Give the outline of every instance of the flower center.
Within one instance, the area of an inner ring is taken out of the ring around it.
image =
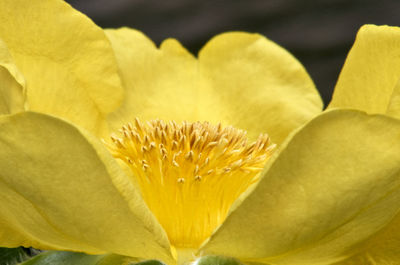
[[[207,122],[184,122],[179,124],[173,121],[167,123],[161,120],[152,120],[146,123],[142,123],[136,118],[134,125],[129,123],[121,128],[121,136],[111,135],[113,144],[107,144],[114,157],[125,161],[131,169],[135,178],[134,181],[139,185],[143,197],[148,206],[165,230],[172,245],[178,248],[197,248],[223,222],[232,203],[252,184],[258,181],[260,172],[271,155],[275,147],[270,141],[266,134],[262,135],[253,143],[248,143],[245,131],[230,127],[223,128],[221,124],[213,125]]]

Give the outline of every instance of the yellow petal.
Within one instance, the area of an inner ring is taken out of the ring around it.
[[[352,108],[362,110],[371,113],[386,113],[390,101],[393,94],[393,90],[400,77],[400,28],[396,27],[383,26],[365,25],[359,31],[355,42],[346,60],[335,89],[329,108]]]
[[[116,112],[112,114],[111,121],[114,129],[120,128],[124,123],[133,121],[137,116],[143,120],[149,120],[159,118],[166,120],[174,120],[178,121],[187,120],[191,121],[200,119],[196,112],[199,107],[198,99],[197,95],[200,95],[200,84],[196,81],[199,79],[196,59],[189,53],[175,40],[170,39],[163,42],[159,50],[145,35],[140,32],[129,28],[123,28],[116,30],[107,30],[106,32],[113,46],[121,71],[123,81],[126,87],[126,95],[125,100],[121,108]]]
[[[258,134],[268,132],[275,142],[280,142],[289,132],[321,111],[322,104],[311,80],[301,65],[287,52],[272,42],[259,35],[243,33],[229,33],[218,36],[209,42],[200,53],[198,61],[175,40],[169,39],[163,42],[159,50],[143,33],[130,29],[124,28],[117,30],[108,30],[107,34],[113,45],[127,90],[127,96],[122,108],[112,116],[112,121],[115,129],[125,122],[131,121],[136,117],[146,120],[158,118],[169,120],[209,121],[215,123],[221,122],[226,125],[234,125],[249,132],[251,138],[255,138]]]
[[[317,117],[294,134],[290,140],[285,142],[264,171],[264,175],[258,185],[243,202],[234,209],[223,224],[204,247],[204,252],[236,257],[243,260],[276,264],[299,265],[330,264],[348,256],[359,250],[356,246],[387,225],[400,210],[400,121],[385,116],[377,115],[372,116],[356,111],[336,110],[327,112]]]
[[[25,87],[25,82],[24,78],[17,68],[4,42],[0,38],[0,114],[9,114],[25,110],[24,109],[25,99],[24,93]]]
[[[0,35],[8,47],[18,67],[24,75],[27,81],[27,97],[31,110],[42,112],[65,118],[97,134],[105,128],[104,116],[118,107],[122,100],[123,92],[114,55],[111,47],[103,31],[99,28],[88,18],[60,0],[14,0],[12,1],[0,1]]]
[[[396,118],[399,119],[400,119],[400,77],[396,85],[393,90],[388,106],[386,113],[386,114]]]
[[[21,245],[49,249],[79,251],[95,254],[109,252],[133,257],[156,258],[166,261],[171,261],[169,244],[165,233],[150,212],[141,198],[111,155],[101,143],[87,133],[59,119],[42,114],[24,112],[19,114],[0,117],[0,225],[0,246],[13,247]]]
[[[358,264],[367,265],[393,265],[400,264],[400,213],[393,220],[390,224],[380,231],[364,244],[357,249],[359,249],[358,254],[342,262],[338,263],[334,265],[360,265]]]
[[[245,129],[249,132],[249,136],[253,138],[262,133],[268,133],[274,143],[280,143],[290,132],[310,119],[320,112],[322,108],[322,101],[312,81],[303,67],[291,54],[273,42],[260,35],[237,32],[232,32],[219,35],[209,41],[199,54],[200,71],[211,87],[223,108],[224,112],[219,114],[221,119],[238,128]]]

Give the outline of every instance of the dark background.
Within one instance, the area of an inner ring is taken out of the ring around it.
[[[186,47],[195,54],[213,36],[222,32],[236,30],[261,33],[290,51],[303,63],[313,79],[325,102],[329,102],[336,81],[347,54],[354,40],[357,31],[361,25],[369,23],[379,25],[384,24],[400,26],[400,0],[226,0],[119,0],[67,0],[70,4],[93,19],[95,23],[102,27],[115,27],[128,26],[141,30],[158,44],[164,39],[170,37],[177,38]]]

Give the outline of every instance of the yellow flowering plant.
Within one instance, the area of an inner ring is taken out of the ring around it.
[[[400,85],[400,28],[368,25],[361,28],[340,75],[331,103],[324,112],[318,92],[303,66],[285,50],[261,35],[238,32],[225,33],[215,37],[204,46],[196,58],[173,39],[168,39],[158,48],[143,33],[129,28],[102,30],[85,16],[59,0],[4,0],[0,5],[0,246],[10,248],[22,246],[50,250],[24,263],[33,265],[54,264],[96,265],[147,263],[185,264],[192,262],[203,265],[242,263],[246,264],[303,265],[400,264]]]

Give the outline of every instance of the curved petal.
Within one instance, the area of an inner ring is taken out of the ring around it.
[[[386,226],[400,211],[400,133],[400,121],[385,116],[377,115],[371,116],[357,111],[333,110],[318,116],[295,133],[290,140],[286,141],[264,172],[264,176],[256,187],[243,202],[234,209],[223,224],[205,245],[203,249],[206,253],[211,253],[237,257],[244,260],[276,264],[299,265],[330,264],[358,252],[358,245]]]
[[[353,257],[350,258],[336,264],[334,265],[360,265],[358,264],[367,265],[391,265],[400,264],[400,214],[398,214],[393,220],[392,222],[366,242],[359,247],[359,253]]]
[[[388,106],[386,113],[386,114],[396,118],[399,119],[400,119],[400,77],[396,85],[393,90]]]
[[[196,59],[181,46],[176,40],[170,39],[163,42],[158,50],[155,44],[142,33],[133,29],[126,28],[122,28],[117,30],[106,30],[106,33],[110,40],[114,49],[120,68],[123,81],[126,87],[126,96],[122,107],[111,116],[110,120],[113,128],[120,128],[124,123],[132,121],[137,117],[143,120],[149,120],[159,118],[167,120],[202,120],[196,113],[199,104],[197,96],[199,93],[198,72]]]
[[[171,257],[167,236],[148,209],[143,201],[110,154],[103,145],[87,133],[61,120],[42,114],[25,112],[18,114],[0,117],[0,225],[0,245],[8,247],[23,245],[46,249],[81,251],[94,254],[109,252],[128,256],[160,259],[170,261]]]
[[[309,76],[301,64],[288,52],[273,42],[260,35],[238,32],[220,34],[208,42],[199,54],[200,71],[214,91],[212,96],[217,97],[225,112],[219,114],[223,120],[234,126],[248,131],[250,137],[254,138],[261,133],[268,133],[274,143],[281,143],[290,132],[321,112],[322,108],[322,101]]]
[[[205,120],[215,123],[221,122],[227,125],[234,125],[248,131],[251,138],[255,138],[258,134],[268,132],[275,142],[280,142],[292,130],[321,111],[322,104],[311,80],[301,65],[287,52],[272,42],[256,34],[230,33],[220,35],[209,42],[200,53],[198,61],[191,55],[175,40],[169,39],[164,42],[159,49],[146,37],[140,32],[126,28],[116,30],[106,30],[107,34],[110,39],[116,54],[127,90],[128,95],[122,108],[112,116],[111,122],[120,127],[122,123],[138,117],[145,120],[160,118],[168,120]]]
[[[25,93],[25,82],[24,78],[17,68],[4,42],[0,38],[0,114],[9,114],[25,110],[24,109],[25,99],[24,91]]]
[[[354,45],[349,53],[338,80],[329,108],[352,108],[362,110],[371,113],[386,113],[395,86],[400,77],[400,28],[396,27],[383,26],[365,25],[358,32]]]
[[[27,81],[27,97],[31,111],[32,110],[62,117],[99,135],[106,128],[105,115],[118,107],[122,100],[123,90],[118,73],[118,69],[112,49],[103,31],[99,28],[88,18],[60,0],[14,0],[12,1],[0,1],[0,35],[8,47],[18,67],[24,75]]]

